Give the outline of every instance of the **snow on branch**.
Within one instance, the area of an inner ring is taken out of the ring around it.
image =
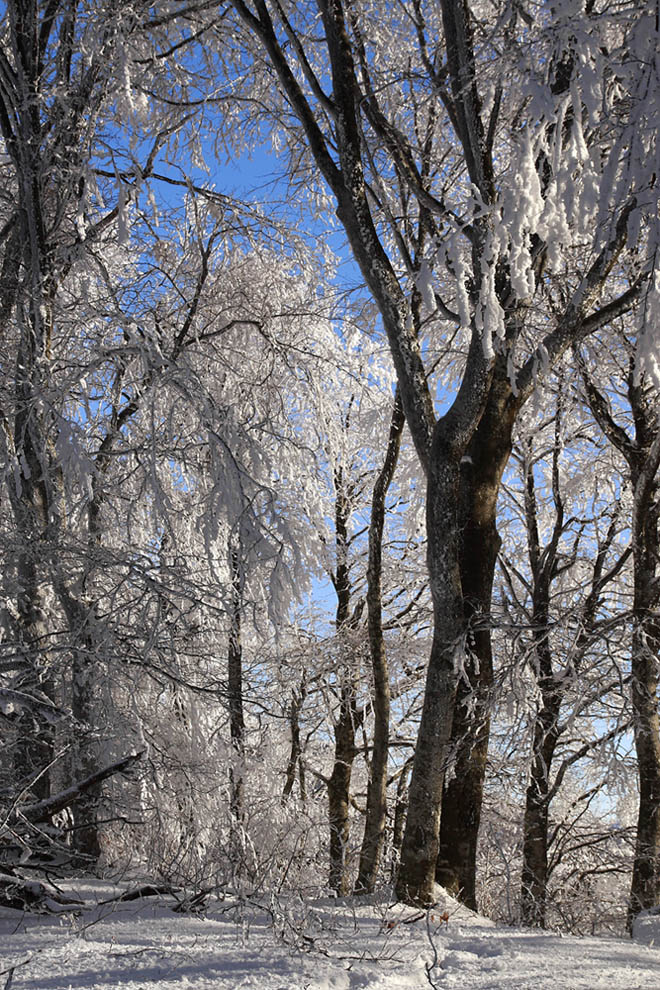
[[[21,817],[34,824],[45,821],[53,815],[70,806],[76,799],[96,785],[116,774],[124,773],[136,763],[144,757],[145,750],[132,754],[98,771],[61,792],[51,797],[35,803],[19,806],[18,810]]]

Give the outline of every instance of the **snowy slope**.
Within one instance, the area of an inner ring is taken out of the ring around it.
[[[575,938],[498,927],[462,908],[444,894],[439,906],[427,915],[380,898],[312,901],[267,899],[245,903],[228,897],[212,903],[203,918],[173,913],[174,899],[164,897],[95,906],[91,902],[112,896],[109,885],[71,885],[91,907],[77,916],[37,917],[6,910],[0,911],[0,990],[163,990],[258,990],[427,990],[431,987],[476,990],[660,990],[660,948],[621,939]]]

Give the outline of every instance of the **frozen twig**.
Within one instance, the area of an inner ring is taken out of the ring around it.
[[[432,919],[431,909],[426,910],[426,929],[427,937],[433,954],[431,962],[425,963],[425,970],[428,981],[433,990],[437,990],[437,985],[432,978],[432,971],[437,967],[439,960],[437,948],[433,939],[431,928],[431,917]]]

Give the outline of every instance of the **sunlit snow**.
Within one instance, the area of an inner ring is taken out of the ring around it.
[[[385,894],[368,898],[302,900],[291,896],[219,897],[209,902],[203,916],[175,913],[176,897],[162,897],[126,902],[110,901],[120,888],[79,881],[66,886],[89,906],[78,915],[52,916],[25,915],[5,909],[0,912],[1,940],[0,985],[15,990],[171,990],[189,987],[198,990],[357,990],[420,990],[431,987],[470,990],[657,990],[660,986],[660,951],[650,944],[614,938],[570,937],[496,925],[460,906],[439,888],[439,904],[428,913],[393,903]],[[649,918],[642,934],[652,944],[659,919]]]

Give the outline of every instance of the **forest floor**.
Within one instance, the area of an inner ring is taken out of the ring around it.
[[[183,990],[358,990],[421,990],[455,988],[478,990],[660,990],[660,948],[627,939],[565,936],[499,926],[458,906],[447,896],[429,913],[391,903],[386,897],[303,900],[288,897],[245,900],[228,897],[209,901],[203,915],[175,913],[176,899],[166,896],[104,903],[121,889],[106,883],[77,881],[66,884],[66,890],[87,905],[75,914],[33,915],[0,908],[0,990]],[[650,926],[642,936],[652,944],[655,930]]]

